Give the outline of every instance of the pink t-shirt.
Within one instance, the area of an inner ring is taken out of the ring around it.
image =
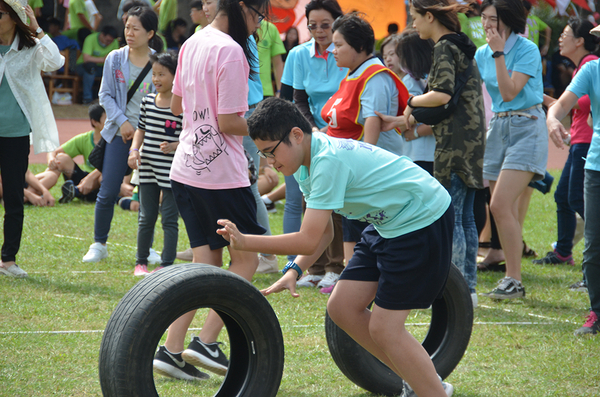
[[[170,174],[171,179],[186,185],[214,190],[249,187],[248,166],[242,143],[243,137],[220,132],[217,120],[218,114],[236,114],[243,116],[247,109],[249,66],[242,49],[230,36],[214,28],[209,25],[188,39],[181,48],[172,93],[182,98],[183,116],[183,128],[179,138],[180,142],[174,157]]]
[[[574,109],[572,115],[572,122],[570,130],[571,138],[571,144],[584,143],[591,143],[593,133],[593,129],[587,123],[591,108],[591,103],[589,96],[585,95],[578,99],[579,109]],[[573,73],[573,78],[586,62],[598,59],[597,56],[591,54],[586,56],[585,56],[581,63]]]

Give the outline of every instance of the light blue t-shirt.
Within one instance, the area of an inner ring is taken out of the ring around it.
[[[375,113],[375,110],[383,114],[396,116],[398,109],[398,90],[392,77],[387,73],[381,72],[372,77],[367,83],[360,98],[361,106],[357,122],[364,126],[367,117],[378,117]],[[381,132],[376,145],[397,155],[401,156],[402,137],[394,130]],[[373,65],[383,65],[379,58],[371,58],[358,67],[348,78],[351,79],[359,77],[367,68]]]
[[[249,77],[248,84],[249,88],[248,97],[248,106],[255,105],[263,99],[263,91],[259,73],[258,55],[258,51],[256,42],[252,34],[248,39],[249,48],[255,58],[256,62],[250,65],[251,69],[254,73]]]
[[[450,206],[451,198],[445,188],[427,172],[413,163],[409,158],[397,156],[387,151],[366,143],[354,140],[333,138],[316,131],[311,138],[311,154],[310,173],[307,167],[301,166],[294,175],[305,198],[307,208],[322,210],[332,210],[350,219],[354,219],[371,223],[383,238],[394,238],[427,227],[440,218]]]
[[[288,52],[284,66],[284,68],[281,79],[281,83],[289,86],[293,87],[294,79],[293,81],[294,73],[295,58],[296,52],[301,48],[299,46],[294,47]]]
[[[586,158],[585,169],[600,171],[600,117],[597,116],[600,115],[600,60],[594,60],[586,63],[583,66],[575,76],[572,81],[566,89],[579,97],[589,95],[591,103],[591,113],[593,117],[593,132],[591,144]]]
[[[433,162],[436,143],[434,135],[428,135],[426,136],[422,136],[417,139],[407,142],[404,138],[404,136],[401,137],[401,155],[404,155],[410,158],[414,161],[422,161]],[[416,81],[410,74],[406,74],[402,80],[408,91],[411,96],[419,95],[423,94],[427,83],[423,80]]]
[[[530,78],[522,89],[512,101],[508,102],[503,101],[499,91],[495,63],[495,59],[491,57],[493,53],[488,44],[479,48],[476,53],[475,57],[481,76],[492,99],[492,111],[497,112],[526,109],[543,102],[543,85],[541,57],[537,46],[529,40],[513,33],[511,33],[505,44],[504,55],[506,65],[509,75],[516,71],[530,76]]]
[[[340,83],[347,75],[349,69],[338,67],[332,52],[334,48],[333,42],[328,49],[329,53],[326,60],[316,54],[315,41],[313,39],[308,42],[300,45],[294,59],[293,88],[297,90],[303,90],[307,92],[309,105],[312,114],[316,125],[320,129],[327,125],[321,116],[321,112],[322,108],[330,97],[339,89]]]

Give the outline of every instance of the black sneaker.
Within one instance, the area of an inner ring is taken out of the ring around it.
[[[570,285],[569,289],[572,291],[583,292],[588,292],[587,284],[586,280],[583,280]]]
[[[505,277],[498,282],[499,285],[496,288],[490,292],[481,294],[483,296],[489,297],[493,299],[510,299],[514,298],[525,297],[525,289],[521,282],[511,277]]]
[[[190,381],[196,381],[208,379],[209,375],[200,371],[192,365],[184,361],[182,357],[182,353],[175,354],[168,351],[164,346],[160,346],[153,360],[153,369],[155,373],[168,377]]]
[[[74,181],[68,180],[61,186],[62,195],[58,202],[64,204],[69,203],[74,199],[75,195],[75,186],[73,182]]]
[[[228,369],[229,361],[219,347],[221,343],[217,342],[209,344],[204,344],[198,336],[194,336],[187,349],[182,354],[183,358],[187,363],[207,369],[219,375],[225,375]]]
[[[572,255],[570,255],[567,257],[562,257],[555,251],[551,252],[548,252],[546,256],[540,259],[536,259],[532,260],[532,264],[547,265],[562,265],[566,264],[567,265],[574,266],[574,261]]]

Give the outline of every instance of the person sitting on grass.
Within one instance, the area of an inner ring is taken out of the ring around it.
[[[91,105],[88,110],[92,130],[77,135],[52,152],[48,153],[47,158],[48,168],[43,172],[36,175],[37,179],[49,190],[56,184],[62,173],[65,183],[61,186],[62,196],[59,200],[60,203],[70,203],[75,197],[87,201],[95,201],[101,180],[101,173],[90,164],[88,159],[89,155],[101,138],[100,132],[104,127],[106,116],[104,108],[99,105]],[[83,155],[84,164],[79,165],[72,160],[78,155]]]
[[[327,310],[333,321],[363,347],[405,380],[418,396],[444,396],[452,394],[453,386],[439,380],[430,357],[421,345],[406,329],[404,324],[412,309],[426,309],[443,292],[451,264],[454,213],[449,193],[436,179],[409,159],[360,141],[334,138],[319,132],[311,133],[312,126],[292,103],[278,98],[270,98],[260,103],[248,121],[248,130],[261,155],[278,171],[297,180],[306,200],[306,212],[299,232],[275,236],[242,234],[230,220],[220,219],[218,232],[237,250],[263,252],[281,255],[298,254],[295,261],[290,261],[283,270],[284,276],[261,293],[267,295],[287,289],[296,298],[296,282],[328,246],[333,236],[332,210],[350,218],[369,222],[327,304]],[[374,301],[372,312],[367,308]],[[429,249],[432,243],[436,250]]]

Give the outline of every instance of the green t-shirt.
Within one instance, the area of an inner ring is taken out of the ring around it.
[[[32,9],[38,8],[42,8],[44,4],[43,5],[43,0],[28,0],[28,5],[30,5]]]
[[[177,4],[177,0],[162,0],[162,3],[160,4],[159,19],[159,31],[164,33],[169,23],[173,20],[177,18],[178,10]]]
[[[117,40],[113,40],[113,42],[107,46],[103,46],[99,39],[100,32],[95,32],[86,37],[81,54],[77,61],[77,64],[81,64],[84,63],[83,54],[86,54],[95,57],[103,57],[107,56],[110,52],[119,48],[119,44]],[[104,62],[100,62],[96,64],[101,67]]]
[[[538,17],[534,15],[529,15],[527,19],[526,30],[527,35],[526,37],[533,42],[539,47],[539,41],[540,31],[545,31],[548,25]]]
[[[486,41],[485,31],[482,25],[480,16],[468,17],[463,13],[458,13],[458,17],[461,25],[461,29],[473,42],[476,46],[478,48],[488,43]]]
[[[85,26],[77,14],[83,14],[86,20],[89,20],[88,12],[84,0],[71,0],[69,4],[69,11],[70,29],[62,33],[66,36],[72,39],[77,40],[77,33],[80,29],[85,27]]]
[[[0,113],[0,137],[9,138],[23,137],[29,135],[31,129],[28,121],[16,99],[12,91],[5,75],[3,75],[0,84],[0,109],[3,109]],[[0,45],[0,53],[3,56],[7,53],[11,46]]]
[[[94,171],[95,169],[89,162],[89,156],[95,145],[93,140],[94,132],[93,130],[85,133],[79,134],[72,138],[61,146],[64,151],[69,157],[73,158],[79,155],[82,155],[84,159],[84,163],[80,167],[83,171],[90,172]]]
[[[280,37],[278,30],[275,25],[267,21],[263,21],[257,32],[259,36],[258,48],[258,52],[260,67],[259,73],[263,89],[263,96],[274,96],[273,85],[271,79],[272,57],[286,53],[285,47]]]

